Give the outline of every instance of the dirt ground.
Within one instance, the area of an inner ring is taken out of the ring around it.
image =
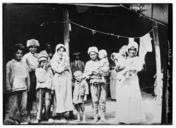
[[[146,117],[146,122],[142,124],[160,124],[161,120],[161,105],[159,105],[151,94],[149,94],[142,92],[143,100],[143,104]],[[56,119],[54,119],[54,122],[42,121],[38,124],[41,125],[39,124],[45,125],[43,124],[49,125],[47,124],[52,125],[60,124],[69,125],[86,124],[95,124],[93,121],[93,111],[91,102],[90,100],[85,104],[86,122],[77,122],[76,119],[76,111],[74,111],[75,119],[69,120],[68,119],[66,123],[61,123],[60,120]],[[107,125],[114,124],[118,124],[116,120],[116,115],[115,117],[116,109],[116,101],[112,100],[108,98],[107,97],[106,108],[106,121],[102,123],[96,123],[97,124],[103,124]],[[35,124],[34,122],[36,113],[35,106],[34,109],[32,112],[33,113],[31,118],[31,124]]]

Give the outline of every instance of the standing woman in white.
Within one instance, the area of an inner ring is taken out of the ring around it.
[[[133,41],[128,44],[127,54],[128,54],[127,58],[124,60],[126,64],[121,68],[124,70],[120,71],[122,74],[123,79],[122,77],[120,84],[121,85],[117,85],[118,87],[117,91],[118,89],[117,96],[118,94],[117,106],[116,117],[119,123],[135,124],[142,123],[145,121],[145,118],[142,106],[142,98],[140,89],[139,84],[139,80],[137,74],[142,68],[144,63],[137,55],[138,49],[138,45],[137,43]]]
[[[73,111],[72,96],[72,79],[68,55],[66,53],[66,49],[64,45],[62,44],[58,44],[56,47],[55,53],[52,59],[51,60],[51,66],[54,72],[53,85],[55,90],[56,102],[55,107],[56,105],[55,111],[60,117],[62,122],[66,122],[66,121],[64,117],[64,113],[66,112]]]

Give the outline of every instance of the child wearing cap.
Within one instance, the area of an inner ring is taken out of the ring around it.
[[[50,115],[49,114],[50,107],[51,93],[52,89],[53,91],[52,82],[51,83],[52,79],[53,76],[51,68],[49,67],[48,56],[47,52],[45,51],[41,51],[38,56],[39,66],[36,70],[35,75],[36,73],[37,84],[36,88],[37,92],[37,118],[36,123],[40,122],[42,118],[41,118],[43,114],[42,113],[43,107],[44,107],[45,111],[43,119],[48,120]],[[45,106],[43,106],[44,104]]]
[[[40,45],[39,44],[38,40],[34,39],[31,39],[27,41],[27,47],[29,51],[28,53],[24,55],[23,60],[26,64],[28,67],[30,78],[30,89],[28,93],[28,103],[27,108],[29,115],[29,119],[30,117],[30,113],[33,107],[33,102],[35,101],[36,97],[36,81],[35,70],[37,69],[38,65],[37,50]]]
[[[95,47],[89,47],[88,52],[90,59],[86,64],[85,68],[85,72],[84,73],[87,78],[88,79],[89,79],[90,86],[90,90],[92,99],[94,114],[94,121],[95,123],[99,121],[99,116],[100,118],[100,122],[104,122],[105,120],[106,102],[106,83],[102,78],[103,74],[102,73],[99,69],[100,65],[100,61],[98,59],[98,49]],[[108,67],[106,68],[105,68],[104,72],[108,72],[109,71]]]
[[[5,91],[8,95],[9,93],[8,103],[6,107],[6,111],[4,124],[15,124],[19,123],[24,124],[22,123],[27,123],[27,109],[26,111],[27,103],[27,91],[28,91],[30,87],[30,83],[29,74],[27,67],[23,61],[22,60],[23,53],[24,49],[24,46],[21,44],[16,44],[15,46],[14,57],[13,59],[9,61],[6,65],[6,86]],[[19,111],[19,115],[18,113]]]
[[[74,76],[75,80],[74,84],[73,97],[73,103],[77,111],[77,121],[80,121],[81,119],[81,115],[83,118],[83,122],[87,121],[86,120],[85,112],[84,101],[88,100],[87,99],[87,95],[89,94],[89,90],[88,85],[85,79],[83,79],[83,74],[82,72],[78,70],[79,71],[74,72]]]

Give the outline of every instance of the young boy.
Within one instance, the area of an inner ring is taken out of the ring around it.
[[[45,105],[44,109],[45,111],[44,117],[43,119],[51,121],[51,119],[49,120],[50,105],[51,95],[51,91],[54,90],[52,86],[52,78],[53,76],[51,68],[49,67],[48,56],[47,52],[45,51],[41,51],[38,56],[39,66],[36,70],[35,75],[36,73],[37,84],[36,88],[37,92],[37,118],[36,123],[40,123],[38,122],[41,121],[42,112],[43,108],[43,105]]]
[[[94,122],[95,122],[99,121],[99,117],[100,115],[100,122],[104,122],[105,120],[106,101],[106,83],[102,78],[103,75],[101,71],[100,70],[96,70],[100,67],[100,61],[98,59],[98,49],[95,47],[91,47],[88,49],[88,53],[89,55],[91,60],[90,60],[86,63],[85,70],[85,77],[86,75],[88,79],[89,77],[90,83],[90,90],[92,98],[93,107],[94,111]],[[103,68],[103,72],[105,73],[109,71],[109,67],[105,67],[107,68]]]
[[[27,122],[27,113],[26,109],[27,105],[27,92],[29,89],[30,84],[29,73],[27,67],[23,61],[21,60],[23,55],[24,47],[22,44],[16,44],[15,47],[14,55],[14,59],[11,60],[7,63],[6,68],[6,86],[5,90],[9,95],[8,103],[6,107],[7,110],[6,113],[4,124],[19,124],[17,123],[26,124]]]
[[[39,46],[39,44],[38,40],[34,39],[31,39],[27,41],[27,47],[29,50],[29,52],[28,53],[24,55],[23,60],[26,64],[28,67],[30,78],[30,89],[28,93],[28,101],[27,110],[29,114],[28,120],[29,119],[30,121],[30,113],[33,107],[33,102],[35,101],[36,97],[36,81],[35,70],[37,69],[38,65],[37,50]]]
[[[74,76],[75,80],[74,84],[73,99],[73,103],[77,111],[77,121],[81,121],[81,115],[83,118],[83,122],[87,121],[86,120],[85,112],[84,101],[88,100],[87,99],[87,95],[89,94],[89,90],[87,82],[86,82],[84,78],[83,80],[83,74],[82,72],[78,70],[79,71],[74,72]]]

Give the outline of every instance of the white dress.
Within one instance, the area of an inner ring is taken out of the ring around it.
[[[141,70],[143,65],[142,61],[137,57],[133,58],[127,58],[126,62],[129,70],[132,70],[125,78],[122,82],[117,82],[117,90],[116,88],[117,93],[116,93],[118,98],[116,102],[117,102],[116,117],[118,121],[118,122],[129,123],[141,123],[145,121],[145,117],[142,106],[142,98],[140,89],[139,84],[139,80],[137,74],[137,72]]]
[[[110,76],[110,93],[111,99],[116,99],[116,88],[117,84],[116,86],[117,80],[117,73],[114,68],[112,71],[111,69]]]
[[[52,83],[54,87],[56,100],[55,107],[55,112],[57,113],[61,113],[74,110],[73,109],[72,98],[72,79],[71,72],[68,59],[62,62],[63,61],[59,61],[57,53],[53,56],[53,57],[51,61],[51,66],[54,72],[56,72],[53,78],[53,83]]]

